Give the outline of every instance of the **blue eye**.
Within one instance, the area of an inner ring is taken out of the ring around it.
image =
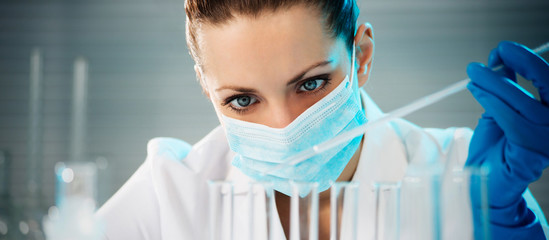
[[[315,80],[310,80],[306,81],[299,87],[299,91],[305,91],[303,92],[313,91],[321,87],[326,80],[320,79],[313,79]]]
[[[250,96],[239,96],[230,101],[230,103],[233,108],[240,109],[245,108],[253,104],[257,101],[257,99]]]

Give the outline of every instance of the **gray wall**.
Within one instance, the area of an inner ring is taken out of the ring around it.
[[[99,202],[102,203],[122,185],[144,160],[147,141],[156,136],[172,136],[194,143],[218,124],[214,111],[196,83],[192,60],[187,53],[185,42],[183,1],[163,0],[108,0],[39,1],[0,1],[0,149],[8,152],[11,160],[8,171],[10,175],[9,193],[18,203],[29,195],[25,175],[29,172],[27,160],[29,97],[29,60],[32,49],[39,47],[44,57],[43,122],[41,165],[33,170],[41,173],[39,185],[43,199],[42,206],[52,206],[54,198],[54,164],[59,161],[68,161],[72,78],[72,63],[77,56],[84,56],[90,63],[87,150],[87,159],[107,158],[108,168],[99,173]],[[466,77],[465,68],[470,61],[485,61],[490,50],[501,40],[514,40],[533,47],[549,40],[549,2],[545,0],[482,0],[423,0],[419,1],[397,0],[360,0],[361,15],[359,20],[373,23],[376,46],[372,77],[366,88],[383,110],[388,111],[408,102]],[[474,128],[482,110],[468,92],[462,92],[406,118],[424,127],[466,126]],[[531,186],[544,210],[549,211],[549,175]]]

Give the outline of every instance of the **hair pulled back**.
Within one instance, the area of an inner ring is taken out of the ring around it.
[[[198,65],[202,65],[199,53],[197,30],[204,24],[222,25],[232,19],[236,16],[240,15],[252,17],[256,17],[265,11],[272,11],[283,10],[298,5],[303,5],[311,8],[311,10],[317,10],[321,15],[325,24],[325,29],[335,38],[342,37],[348,46],[349,52],[352,47],[355,30],[355,25],[359,12],[355,0],[186,0],[185,6],[186,18],[186,35],[188,48],[191,55]]]

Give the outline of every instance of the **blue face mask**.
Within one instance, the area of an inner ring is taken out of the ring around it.
[[[337,179],[351,158],[359,147],[362,136],[358,137],[304,161],[294,166],[272,172],[268,175],[261,174],[289,157],[354,128],[367,122],[360,100],[358,82],[352,77],[354,72],[354,48],[353,46],[351,78],[347,77],[333,90],[327,95],[305,111],[286,127],[282,128],[272,128],[264,125],[242,121],[221,115],[230,148],[237,153],[232,163],[244,173],[257,181],[266,181],[273,182],[275,190],[290,196],[292,191],[288,184],[290,180],[298,182],[318,182],[318,191],[323,191],[329,188],[331,182]]]

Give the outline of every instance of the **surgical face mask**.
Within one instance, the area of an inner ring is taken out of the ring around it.
[[[288,181],[305,182],[318,182],[320,192],[329,188],[331,182],[336,180],[358,148],[362,137],[358,137],[304,161],[292,167],[275,171],[267,175],[262,174],[291,156],[363,124],[367,121],[360,101],[358,83],[354,78],[347,76],[334,90],[305,111],[286,127],[282,128],[272,128],[264,125],[238,120],[221,115],[230,148],[237,154],[232,163],[244,173],[257,181],[269,181],[274,183],[274,189],[289,196],[292,194]],[[354,72],[354,47],[353,47],[351,75],[352,77]]]

